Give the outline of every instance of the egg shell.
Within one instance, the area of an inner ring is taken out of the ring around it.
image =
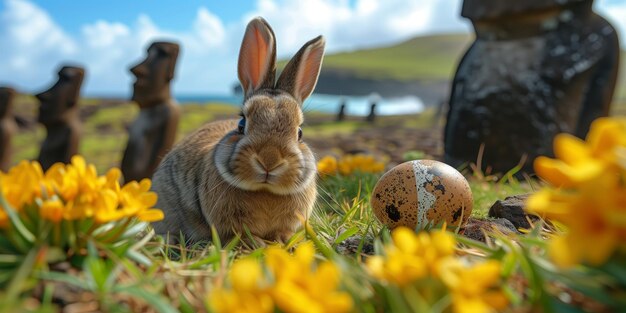
[[[371,200],[371,204],[376,217],[384,224],[393,229],[399,226],[405,226],[414,229],[423,229],[446,222],[449,226],[463,226],[468,220],[472,210],[473,202],[471,190],[465,177],[454,168],[442,162],[431,160],[413,160],[398,165],[390,170],[381,177],[374,188]]]

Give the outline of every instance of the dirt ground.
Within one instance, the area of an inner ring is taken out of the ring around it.
[[[354,154],[359,153],[372,154],[389,163],[396,164],[402,163],[410,155],[421,155],[425,158],[441,160],[443,153],[443,123],[431,111],[420,114],[393,116],[378,116],[374,122],[367,122],[364,117],[357,116],[349,117],[342,121],[335,121],[333,116],[324,116],[308,117],[306,125],[314,132],[310,136],[307,132],[305,140],[319,157],[326,155]],[[323,128],[324,132],[316,131]]]

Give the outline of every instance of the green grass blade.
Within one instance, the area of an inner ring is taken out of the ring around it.
[[[35,242],[36,238],[34,234],[28,230],[21,220],[17,213],[13,208],[6,200],[2,194],[0,189],[0,204],[4,209],[4,211],[8,216],[13,226],[20,236],[27,240],[31,244]]]
[[[165,300],[161,297],[155,294],[149,292],[145,289],[138,286],[123,286],[114,288],[114,292],[126,294],[143,300],[154,308],[157,312],[166,313],[178,313],[178,311]]]
[[[36,276],[40,279],[53,281],[65,283],[70,285],[89,290],[90,284],[83,280],[75,276],[64,273],[58,272],[47,272],[41,271],[43,272],[38,272]]]
[[[359,231],[359,227],[355,226],[352,227],[346,230],[342,233],[334,240],[334,244],[338,244],[342,242],[348,238],[354,235]]]
[[[24,260],[13,277],[7,289],[6,296],[7,299],[17,299],[21,292],[25,282],[31,274],[35,266],[37,257],[40,251],[39,246],[30,250],[24,259]]]

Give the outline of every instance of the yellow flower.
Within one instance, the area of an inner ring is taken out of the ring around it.
[[[39,209],[40,216],[55,223],[60,222],[63,218],[63,214],[65,207],[61,200],[57,199],[52,200],[47,200],[42,203]]]
[[[318,171],[321,175],[332,175],[336,173],[337,171],[337,159],[332,156],[327,156],[318,161],[317,165]]]
[[[42,218],[58,223],[61,219],[68,220],[81,220],[95,217],[96,223],[104,223],[121,219],[136,217],[140,220],[149,222],[163,219],[163,211],[151,208],[156,203],[157,197],[155,193],[149,191],[150,181],[146,179],[139,183],[133,181],[121,188],[119,182],[121,172],[116,168],[110,170],[106,176],[98,176],[94,165],[86,163],[82,156],[73,156],[70,164],[55,163],[44,175],[40,165],[36,162],[23,161],[10,169],[8,173],[0,173],[0,185],[2,194],[7,201],[19,213],[25,205],[35,205],[40,202],[39,213]],[[8,223],[8,218],[4,208],[0,208],[0,227],[6,227]]]
[[[610,118],[599,118],[592,123],[589,133],[585,141],[568,134],[558,134],[554,140],[554,152],[556,159],[552,159],[545,157],[540,157],[535,160],[535,170],[539,176],[554,186],[571,187],[607,172],[616,170],[618,166],[616,149],[626,147],[626,119]]]
[[[277,247],[268,248],[266,255],[267,264],[276,281],[271,289],[271,293],[278,307],[285,312],[347,312],[351,310],[353,305],[351,297],[345,292],[337,291],[340,281],[340,271],[334,263],[327,261],[320,264],[316,270],[312,269],[315,251],[312,243],[307,242],[297,248],[292,257],[286,251]]]
[[[593,265],[599,265],[605,262],[620,245],[624,246],[624,240],[626,240],[626,224],[623,216],[626,216],[626,208],[624,200],[626,192],[624,187],[619,188],[620,183],[616,181],[616,177],[608,175],[598,177],[578,192],[568,192],[546,189],[539,191],[528,200],[527,209],[546,218],[565,226],[566,232],[560,236],[556,236],[551,240],[549,253],[556,264],[565,267],[586,262]]]
[[[338,169],[340,174],[346,176],[351,174],[353,170],[352,165],[351,158],[352,157],[348,156],[341,159],[338,163]]]
[[[264,277],[262,268],[260,264],[251,259],[244,259],[235,262],[228,277],[233,289],[216,288],[209,296],[210,305],[218,312],[274,312],[274,306],[282,312],[335,312],[339,313],[352,311],[353,305],[352,299],[347,293],[337,290],[340,282],[340,272],[338,267],[330,261],[326,261],[314,267],[315,250],[310,242],[301,245],[297,248],[293,256],[283,249],[276,247],[269,247],[265,252],[268,277]]]
[[[603,118],[595,120],[585,141],[566,135],[559,135],[555,140],[555,155],[558,159],[538,158],[535,162],[535,168],[539,176],[551,184],[530,197],[527,203],[527,210],[551,220],[564,228],[565,233],[554,237],[549,244],[549,253],[556,264],[562,266],[570,266],[581,263],[596,265],[603,264],[617,249],[626,247],[626,183],[626,119],[610,118]]]
[[[158,221],[164,218],[163,212],[158,209],[151,209],[157,202],[157,193],[150,191],[151,181],[148,179],[144,179],[139,183],[132,181],[121,188],[120,195],[120,202],[121,208],[128,217],[136,216],[139,220],[149,222]]]
[[[478,313],[499,312],[506,308],[508,304],[508,300],[500,288],[501,280],[500,281],[501,266],[500,262],[495,260],[489,260],[483,263],[479,263],[472,266],[465,266],[457,259],[449,259],[441,263],[441,278],[451,292],[452,298],[452,307],[454,312],[459,313]]]
[[[423,232],[416,234],[413,230],[403,227],[397,227],[392,233],[392,237],[393,243],[385,247],[385,256],[373,256],[368,259],[366,265],[371,275],[384,281],[403,287],[420,279],[428,277],[437,277],[439,274],[439,264],[444,260],[453,257],[456,246],[456,242],[452,235],[444,230],[431,233]]]
[[[229,278],[232,284],[232,290],[228,290],[221,288],[216,288],[212,290],[209,296],[209,300],[212,307],[216,312],[242,312],[240,313],[270,312],[274,312],[274,304],[271,297],[267,291],[265,286],[266,282],[262,275],[262,270],[260,264],[252,259],[243,259],[235,262],[232,267],[229,274]]]
[[[6,173],[0,173],[0,182],[3,194],[8,203],[16,210],[20,211],[24,205],[32,203],[36,197],[40,196],[42,191],[43,172],[40,165],[36,162],[21,161],[19,164],[13,167]]]
[[[338,160],[331,156],[326,156],[318,162],[318,172],[322,175],[330,175],[335,174],[338,172],[342,175],[346,176],[355,172],[372,173],[376,173],[384,171],[385,167],[384,163],[376,161],[374,157],[370,155],[358,154],[356,155],[348,155],[343,157]]]
[[[7,213],[3,210],[5,210],[4,208],[0,207],[0,228],[6,228],[8,224],[9,220]]]
[[[123,210],[119,209],[119,197],[118,193],[113,190],[109,189],[104,189],[98,196],[94,203],[94,207],[98,208],[94,211],[94,217],[97,223],[104,223],[119,220],[128,216]]]
[[[25,205],[33,203],[35,198],[39,197],[45,189],[43,183],[43,172],[41,167],[37,162],[21,161],[19,164],[13,167],[6,173],[0,172],[0,191],[7,202],[12,208],[18,212],[22,210]],[[9,208],[0,207],[0,228],[5,228],[8,224],[8,216],[6,212]]]
[[[53,165],[45,174],[46,182],[66,203],[66,209],[63,214],[65,220],[77,220],[93,217],[94,213],[103,205],[102,194],[105,180],[103,177],[98,177],[95,166],[91,164],[87,164],[82,156],[72,156],[71,163],[67,165],[59,163]]]

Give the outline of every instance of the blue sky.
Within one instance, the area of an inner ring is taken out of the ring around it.
[[[61,64],[69,63],[84,66],[87,70],[83,91],[83,95],[129,95],[132,81],[128,68],[145,56],[145,49],[152,40],[174,40],[182,45],[173,92],[186,94],[228,93],[236,82],[236,63],[238,50],[246,23],[253,16],[261,15],[267,19],[276,32],[279,56],[289,56],[310,38],[323,34],[327,40],[327,51],[334,52],[395,43],[414,36],[432,33],[471,32],[471,25],[459,15],[462,0],[245,0],[241,1],[153,0],[66,1],[56,0],[0,0],[0,85],[9,85],[23,92],[37,92],[52,83]],[[596,0],[596,9],[613,22],[622,34],[626,34],[626,0]],[[622,36],[622,45],[626,45],[626,37]]]
[[[195,18],[198,8],[204,7],[221,18],[223,22],[227,23],[235,21],[241,18],[241,14],[245,12],[245,8],[253,8],[255,1],[251,0],[226,1],[176,0],[157,1],[153,0],[123,0],[89,1],[47,0],[30,1],[49,13],[64,29],[73,34],[78,34],[82,26],[98,20],[104,20],[120,22],[126,24],[132,24],[140,14],[147,14],[163,28],[174,31],[183,31],[189,26],[189,22]]]

